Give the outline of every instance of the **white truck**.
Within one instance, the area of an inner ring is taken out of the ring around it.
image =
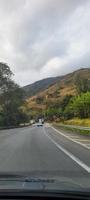
[[[43,118],[39,118],[37,126],[43,126],[44,120]]]

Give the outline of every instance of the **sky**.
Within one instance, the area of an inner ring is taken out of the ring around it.
[[[90,0],[0,0],[0,61],[8,64],[15,75],[14,76],[15,81],[22,86],[29,84],[36,81],[47,77],[56,76],[60,76],[68,73],[83,67],[90,67]]]

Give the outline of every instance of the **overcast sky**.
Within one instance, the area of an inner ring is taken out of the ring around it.
[[[58,76],[75,70],[82,67],[90,67],[90,0],[0,0],[0,62],[2,61],[8,64],[11,68],[15,75],[15,80],[21,85],[25,85],[33,82],[40,79],[51,76]]]

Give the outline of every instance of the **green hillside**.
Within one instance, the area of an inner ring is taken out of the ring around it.
[[[51,113],[52,111],[51,116],[54,111],[56,113],[56,114],[54,112],[54,117],[55,115],[56,117],[57,112],[58,109],[58,112],[64,112],[65,108],[69,102],[71,98],[82,94],[80,93],[83,93],[90,92],[90,68],[82,68],[84,69],[80,69],[64,76],[59,80],[59,79],[54,83],[46,89],[29,98],[27,98],[27,101],[28,107],[32,112],[33,114],[31,115],[37,116],[35,115],[41,114],[41,115],[46,113],[47,112]],[[55,111],[55,107],[56,109],[56,111]],[[54,110],[53,109],[54,107]]]

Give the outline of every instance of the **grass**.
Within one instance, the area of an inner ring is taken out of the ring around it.
[[[67,131],[73,133],[78,133],[79,134],[86,135],[90,136],[90,130],[82,130],[77,127],[78,128],[67,127],[62,124],[57,123],[53,123],[53,126],[58,129],[60,130]]]
[[[63,123],[67,125],[72,125],[83,126],[90,127],[90,117],[89,119],[85,119],[73,118],[75,119],[68,120]]]

